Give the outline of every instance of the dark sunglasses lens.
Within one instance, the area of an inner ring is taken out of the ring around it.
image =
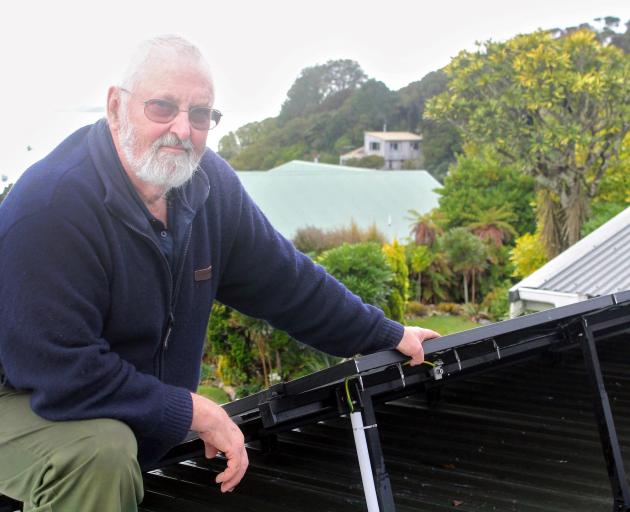
[[[192,126],[197,129],[202,130],[207,130],[212,129],[217,124],[213,122],[213,118],[212,116],[213,110],[209,108],[205,107],[195,107],[189,110],[189,119]]]
[[[147,101],[145,105],[145,116],[152,121],[160,123],[166,123],[174,119],[179,111],[178,106],[168,101],[156,99]]]

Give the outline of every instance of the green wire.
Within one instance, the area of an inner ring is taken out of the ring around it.
[[[350,410],[351,413],[354,412],[354,408],[349,389],[349,378],[345,378],[345,388],[347,400]]]
[[[433,362],[425,360],[420,364],[425,364],[429,366],[434,367],[436,366]],[[410,361],[407,361],[403,363],[403,366],[406,366],[410,364]]]

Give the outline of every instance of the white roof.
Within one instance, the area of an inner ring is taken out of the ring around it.
[[[341,155],[340,156],[341,159],[360,158],[361,158],[365,156],[365,151],[363,146],[360,147],[355,149],[351,151]]]
[[[421,141],[422,137],[418,135],[414,134],[410,132],[365,132],[365,134],[386,141]]]

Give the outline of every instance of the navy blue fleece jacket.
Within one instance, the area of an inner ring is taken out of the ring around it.
[[[197,388],[204,336],[214,298],[249,315],[265,319],[296,338],[323,351],[346,356],[395,347],[402,337],[402,326],[385,318],[381,311],[363,303],[277,233],[244,190],[231,167],[208,149],[192,180],[172,195],[183,221],[183,250],[172,273],[148,220],[133,197],[114,147],[105,119],[79,130],[20,178],[0,208],[0,359],[6,386],[32,391],[31,406],[36,413],[53,421],[103,417],[119,419],[130,426],[139,440],[140,461],[150,461],[184,438],[191,424],[192,404],[189,391]]]

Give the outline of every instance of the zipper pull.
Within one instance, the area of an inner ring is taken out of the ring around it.
[[[164,347],[165,351],[168,347],[168,344],[169,340],[174,324],[174,316],[172,312],[170,312],[168,321],[167,326],[167,328],[164,340]]]

